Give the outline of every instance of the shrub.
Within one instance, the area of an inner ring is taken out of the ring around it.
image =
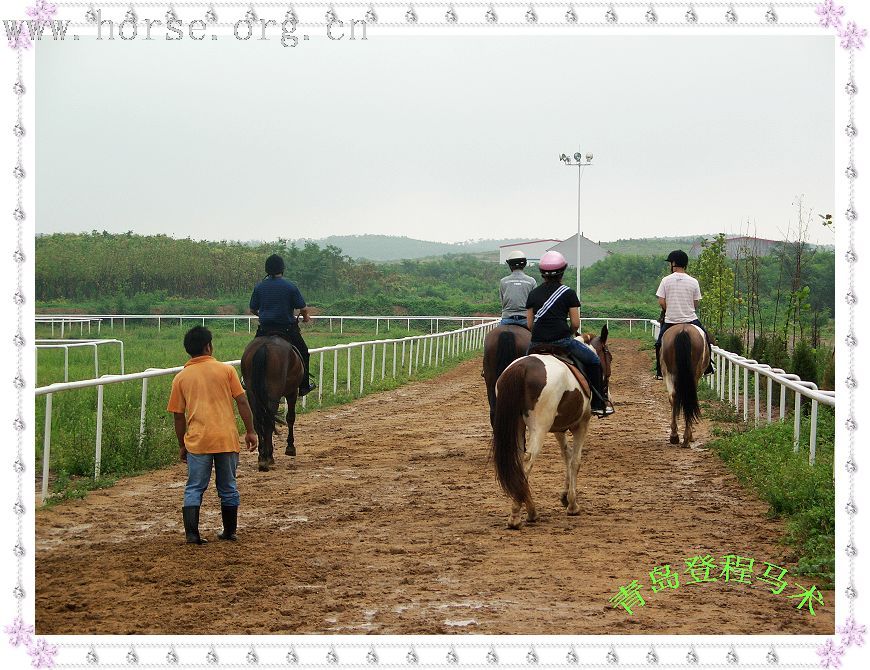
[[[808,342],[804,340],[800,340],[795,346],[793,353],[789,371],[801,377],[802,380],[818,383],[818,369],[814,351]]]

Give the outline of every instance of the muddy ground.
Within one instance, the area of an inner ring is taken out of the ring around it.
[[[296,463],[276,449],[277,470],[259,474],[254,454],[243,453],[238,475],[242,501],[237,544],[213,540],[220,526],[219,502],[212,486],[206,494],[200,530],[213,541],[204,547],[185,545],[180,510],[186,470],[182,464],[120,482],[115,486],[37,513],[37,633],[42,634],[85,633],[179,633],[590,634],[613,633],[833,633],[834,593],[827,590],[815,616],[797,608],[792,587],[776,597],[760,583],[685,584],[684,559],[708,552],[716,559],[732,553],[793,567],[798,557],[780,542],[784,524],[767,518],[767,506],[741,485],[714,454],[702,448],[709,428],[702,423],[691,450],[670,445],[665,388],[650,375],[649,355],[636,340],[615,340],[612,388],[618,414],[606,421],[592,420],[579,477],[581,515],[568,518],[559,502],[564,465],[551,435],[530,479],[542,518],[516,532],[505,527],[510,505],[498,489],[488,457],[488,416],[479,360],[467,362],[437,379],[416,383],[298,419]],[[646,603],[631,615],[610,605],[609,598],[635,578],[642,584]],[[651,593],[649,571],[668,562],[681,573],[679,589]]]

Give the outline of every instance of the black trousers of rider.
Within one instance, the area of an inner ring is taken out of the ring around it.
[[[301,332],[298,325],[291,326],[289,331],[290,337],[290,341],[299,351],[301,355],[305,371],[305,376],[301,385],[304,387],[306,386],[310,377],[310,355],[307,345],[302,337]]]

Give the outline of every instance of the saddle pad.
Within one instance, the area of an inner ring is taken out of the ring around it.
[[[590,388],[586,376],[586,371],[578,366],[570,356],[567,349],[553,345],[544,344],[533,347],[529,350],[529,354],[548,355],[552,356],[567,366],[574,376],[585,393],[590,393]]]

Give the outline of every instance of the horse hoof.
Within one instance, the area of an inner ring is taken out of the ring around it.
[[[670,439],[670,443],[673,444],[678,444],[680,441],[678,435],[671,435]]]
[[[507,525],[509,529],[514,530],[519,530],[522,524],[521,520],[519,519],[510,518]]]
[[[258,461],[258,470],[261,472],[267,472],[269,469],[268,463],[265,461]]]
[[[567,507],[568,506],[568,502],[567,493],[562,493],[560,500],[563,507]]]
[[[291,456],[294,457],[296,456],[296,451],[295,446],[288,446],[285,450],[285,455]]]
[[[527,515],[527,522],[530,523],[535,523],[539,520],[539,516],[537,512],[533,515]]]
[[[569,507],[567,511],[568,516],[578,516],[580,513],[580,509],[578,505],[577,507],[573,509]]]
[[[273,457],[270,457],[267,464],[270,466],[274,466],[275,465],[275,461]]]

